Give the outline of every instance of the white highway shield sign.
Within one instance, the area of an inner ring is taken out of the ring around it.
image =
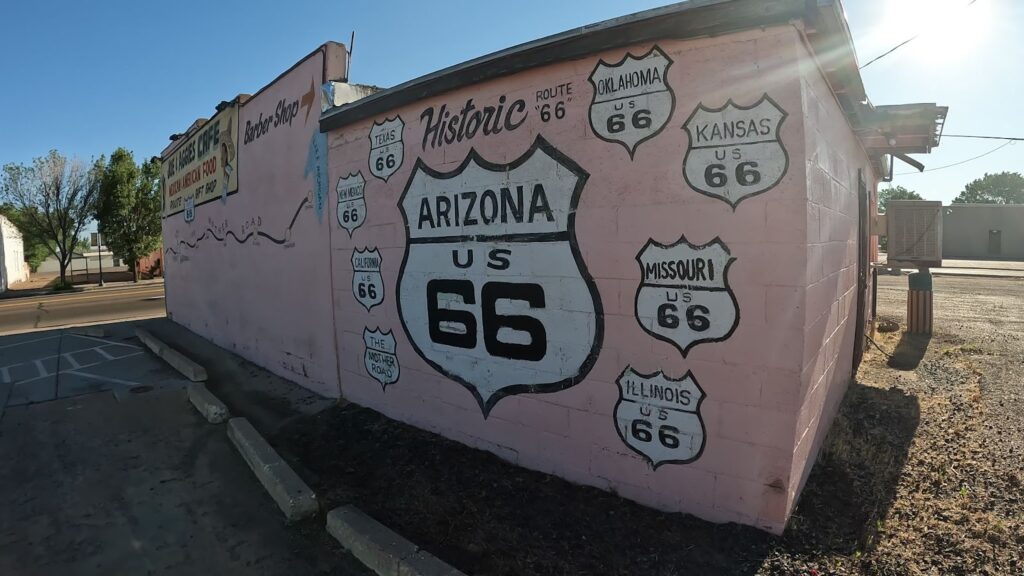
[[[382,259],[376,247],[368,250],[354,249],[351,258],[353,269],[352,287],[355,298],[368,311],[384,301],[384,285],[381,273]]]
[[[364,327],[363,337],[365,346],[364,365],[369,375],[386,387],[398,381],[400,374],[400,369],[396,353],[396,343],[392,331],[382,332],[378,329],[370,330]]]
[[[611,65],[599,60],[589,79],[595,91],[589,113],[591,128],[598,137],[606,141],[618,143],[624,146],[632,158],[639,144],[655,136],[665,127],[674,109],[674,94],[667,80],[667,72],[672,61],[655,45],[649,52],[639,57],[627,53],[619,62]]]
[[[787,113],[766,94],[757,103],[748,107],[737,106],[731,99],[723,107],[712,109],[700,104],[684,125],[690,140],[684,163],[684,176],[689,185],[698,192],[721,199],[735,208],[742,200],[767,191],[777,185],[788,170],[789,157],[780,140],[779,129]]]
[[[691,347],[704,342],[715,342],[727,339],[739,324],[739,310],[735,297],[728,285],[727,270],[733,260],[725,244],[718,239],[701,246],[694,246],[681,237],[677,243],[668,246],[649,240],[637,256],[642,278],[636,297],[636,317],[642,328],[654,337],[675,345],[685,357]]]
[[[371,145],[369,157],[369,170],[375,176],[385,181],[401,167],[404,157],[404,146],[403,141],[404,123],[400,117],[396,116],[379,124],[375,122],[369,133]]]
[[[417,352],[435,369],[462,384],[474,394],[485,416],[504,395],[557,391],[578,384],[594,364],[602,335],[602,314],[598,292],[578,253],[573,227],[575,210],[588,174],[539,136],[530,150],[509,165],[489,163],[472,150],[459,167],[448,173],[435,171],[418,160],[399,202],[406,223],[407,245],[398,281],[399,311],[405,331]]]
[[[705,394],[690,372],[678,380],[669,379],[661,371],[647,376],[627,367],[617,380],[620,396],[615,408],[615,423],[618,434],[626,445],[649,461],[654,468],[667,463],[684,464],[692,462],[700,457],[705,445],[705,427],[699,410]]]
[[[336,190],[338,196],[337,215],[339,225],[347,231],[351,237],[352,233],[364,223],[366,216],[366,207],[364,195],[365,191],[365,180],[360,172],[340,178],[337,183]]]

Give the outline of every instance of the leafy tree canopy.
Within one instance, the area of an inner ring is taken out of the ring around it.
[[[880,213],[885,213],[887,203],[891,200],[923,200],[924,198],[915,191],[906,188],[902,186],[896,186],[883,189],[878,191],[878,209]]]
[[[159,246],[161,229],[160,218],[161,199],[159,186],[160,172],[159,162],[153,158],[137,165],[131,152],[123,148],[117,148],[103,170],[95,215],[104,243],[116,254],[124,258],[132,269],[133,279],[137,280],[137,262]]]
[[[1017,172],[1002,172],[994,174],[986,174],[981,178],[977,179],[966,185],[965,189],[954,199],[953,203],[1011,204],[1024,204],[1024,176]]]

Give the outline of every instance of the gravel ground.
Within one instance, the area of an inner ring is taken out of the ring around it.
[[[910,338],[898,332],[879,333],[848,393],[785,534],[780,539],[737,525],[716,526],[685,515],[660,513],[594,489],[575,486],[554,477],[511,466],[490,455],[384,418],[371,410],[349,405],[293,421],[271,439],[302,469],[328,508],[351,502],[466,573],[513,575],[538,574],[730,574],[811,575],[836,574],[925,575],[1024,574],[1024,499],[1021,495],[1024,398],[1019,389],[1024,373],[1024,281],[980,278],[936,277],[935,283],[936,334],[931,338]],[[899,323],[904,318],[906,277],[880,277],[878,317]]]

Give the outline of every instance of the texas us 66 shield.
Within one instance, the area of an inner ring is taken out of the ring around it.
[[[415,350],[433,368],[462,384],[475,396],[485,417],[500,399],[510,394],[551,392],[565,389],[581,381],[593,365],[602,335],[601,305],[595,285],[586,270],[577,248],[573,227],[576,206],[587,179],[586,172],[539,136],[529,150],[509,165],[490,163],[474,151],[452,172],[438,172],[417,161],[399,203],[406,224],[407,244],[398,282],[399,311],[404,328]]]
[[[620,396],[615,408],[615,421],[617,432],[627,446],[648,460],[654,468],[666,463],[686,464],[700,457],[705,445],[705,428],[700,412],[700,406],[705,396],[703,391],[690,372],[678,380],[666,377],[662,372],[651,374],[642,374],[628,366],[617,380]]]
[[[721,341],[730,337],[739,322],[739,308],[727,280],[728,267],[734,260],[725,244],[718,238],[707,244],[698,246],[691,244],[683,237],[673,245],[664,245],[650,239],[637,256],[641,271],[641,280],[636,297],[635,307],[637,319],[643,329],[654,337],[672,344],[685,356],[692,347],[700,343]]]

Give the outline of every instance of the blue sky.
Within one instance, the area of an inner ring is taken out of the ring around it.
[[[521,0],[515,4],[450,0],[393,0],[326,2],[211,1],[181,0],[159,3],[118,0],[91,2],[63,1],[8,3],[0,27],[0,115],[0,163],[27,162],[52,148],[87,159],[125,145],[140,158],[160,153],[170,134],[185,129],[195,117],[208,116],[216,103],[242,92],[252,93],[325,40],[348,42],[350,31],[357,31],[351,81],[389,86],[480,55],[566,29],[665,4],[657,1],[565,0]],[[847,0],[846,7],[862,64],[914,33],[924,32],[920,39],[862,71],[873,103],[936,102],[950,107],[946,133],[1024,137],[1024,117],[1018,99],[1024,92],[1024,35],[1018,33],[1024,21],[1024,3],[1017,0],[979,0],[967,9],[968,0]],[[1024,171],[1023,141],[963,165],[918,175],[898,176],[895,183],[916,190],[927,198],[949,201],[970,181],[986,172]],[[946,139],[932,155],[919,158],[932,169],[986,153],[1003,142]],[[909,169],[897,164],[897,175]]]

